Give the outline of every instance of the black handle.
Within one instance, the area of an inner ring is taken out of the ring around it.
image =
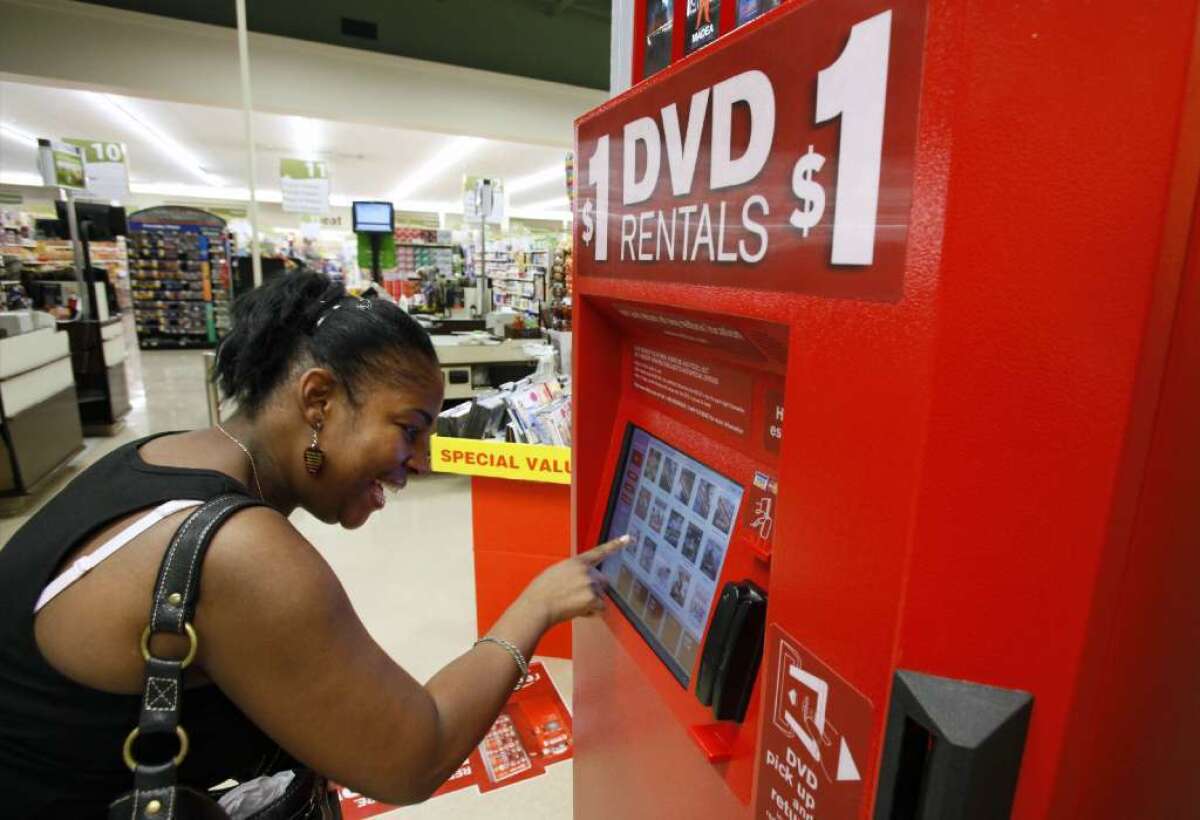
[[[894,677],[874,820],[1001,820],[1010,816],[1033,700],[1030,693],[928,675],[899,669]]]

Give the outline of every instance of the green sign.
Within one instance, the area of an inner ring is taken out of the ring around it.
[[[281,158],[280,173],[281,178],[301,180],[314,179],[329,179],[327,163],[320,161],[313,161]]]
[[[285,212],[324,215],[329,211],[330,184],[328,163],[317,161],[283,158],[280,162],[280,185],[282,201],[282,208]]]
[[[64,142],[79,148],[82,152],[86,163],[124,163],[126,159],[125,147],[123,143],[95,141],[75,138],[64,138]]]
[[[78,149],[84,162],[87,195],[104,199],[121,200],[128,196],[130,191],[126,149],[123,143],[80,138],[64,138],[62,142],[71,147]]]
[[[62,142],[39,138],[39,167],[44,183],[49,186],[70,188],[81,190],[86,188],[86,179],[85,168],[81,150],[74,146]]]

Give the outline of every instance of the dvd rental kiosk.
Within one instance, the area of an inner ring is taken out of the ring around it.
[[[1197,2],[1057,4],[818,0],[788,3],[676,63],[577,121],[574,537],[577,550],[628,531],[636,543],[604,563],[612,603],[601,617],[575,622],[576,818],[1157,818],[1195,816],[1194,740],[1200,733],[1199,597],[1200,473],[1200,278],[1196,194],[1200,152]]]

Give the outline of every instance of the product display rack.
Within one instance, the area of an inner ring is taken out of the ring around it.
[[[544,319],[545,324],[549,329],[568,331],[572,328],[571,313],[573,278],[572,274],[573,268],[570,244],[563,243],[554,252],[549,278],[546,309]]]
[[[493,307],[507,307],[539,319],[547,297],[547,282],[552,254],[549,248],[529,248],[514,250],[489,250],[487,254]],[[503,265],[503,269],[493,269],[492,264]]]
[[[417,272],[419,268],[432,266],[436,268],[439,276],[450,278],[453,274],[453,244],[444,243],[396,242],[396,250],[397,270],[403,278],[417,278]]]
[[[166,206],[137,212],[129,217],[130,231],[128,245],[131,289],[139,346],[143,349],[212,347],[229,328],[231,298],[230,244],[225,221],[216,215],[194,208]]]

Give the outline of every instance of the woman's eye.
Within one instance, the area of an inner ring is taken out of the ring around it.
[[[407,426],[402,427],[406,440],[411,444],[415,443],[419,435],[419,431],[415,427]]]

